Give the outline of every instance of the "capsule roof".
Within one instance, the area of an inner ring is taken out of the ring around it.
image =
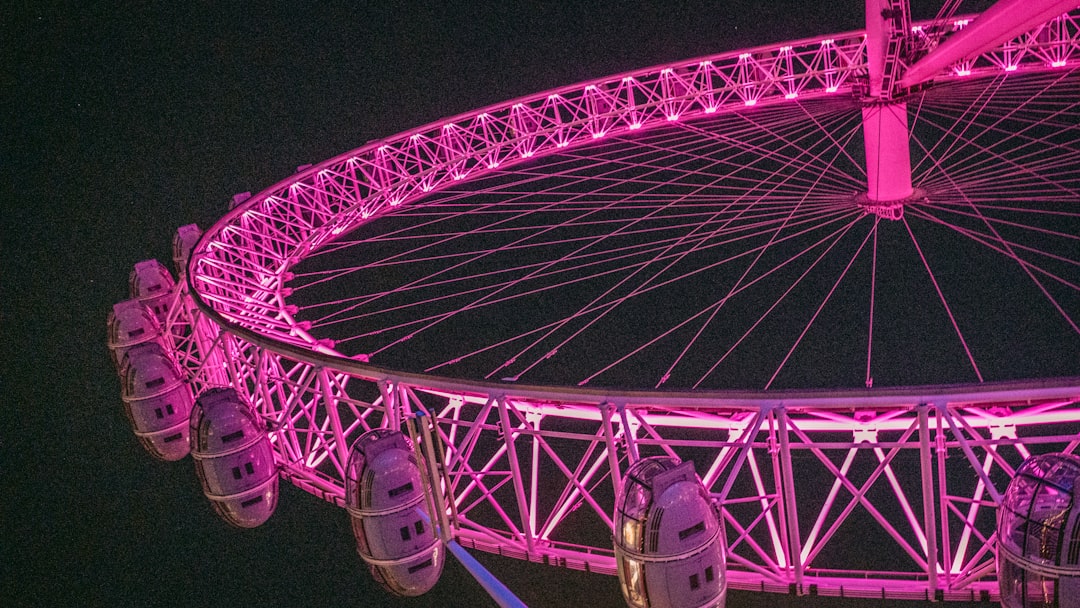
[[[169,293],[175,284],[175,280],[163,264],[154,258],[136,263],[129,276],[130,297],[143,300],[160,296]]]
[[[173,241],[173,258],[174,266],[177,276],[185,276],[187,265],[190,257],[190,253],[201,236],[203,231],[196,224],[189,224],[180,227],[174,236]]]
[[[129,348],[137,344],[156,339],[160,333],[160,327],[155,317],[143,303],[136,299],[130,299],[115,304],[108,317],[108,345],[110,349]]]
[[[653,559],[645,556],[674,556],[693,551],[715,539],[719,529],[719,521],[712,503],[696,475],[692,461],[680,463],[674,458],[664,456],[643,459],[634,464],[628,471],[617,504],[615,542],[622,549],[646,559]]]
[[[629,468],[626,474],[622,492],[618,499],[617,509],[630,517],[642,517],[652,505],[656,497],[660,496],[668,486],[677,481],[686,479],[687,475],[686,465],[689,464],[689,474],[694,476],[692,463],[684,463],[682,469],[678,469],[674,476],[664,474],[670,471],[674,471],[681,465],[677,459],[665,456],[643,458]]]
[[[184,378],[173,359],[158,342],[147,342],[133,347],[125,353],[121,362],[122,396],[125,401],[134,401],[148,398],[168,392],[183,382]]]
[[[193,440],[197,443],[193,446],[193,453],[201,457],[210,457],[235,451],[263,438],[265,433],[254,412],[238,395],[233,388],[211,388],[200,394],[191,416],[191,428]]]
[[[347,500],[351,509],[369,511],[383,511],[413,504],[422,498],[422,489],[418,462],[406,437],[398,431],[390,429],[375,429],[364,434],[355,442],[350,452],[347,476]]]

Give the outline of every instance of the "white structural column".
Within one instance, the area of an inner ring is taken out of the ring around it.
[[[894,4],[888,0],[866,0],[867,52],[869,79],[869,98],[881,100],[881,103],[869,103],[862,108],[867,178],[867,199],[877,202],[900,201],[912,195],[910,150],[906,102],[891,102],[888,91],[884,91],[882,86],[886,67],[889,37],[893,27],[891,13]]]

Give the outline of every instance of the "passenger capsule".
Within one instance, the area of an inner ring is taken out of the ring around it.
[[[691,461],[681,463],[675,458],[659,456],[639,460],[627,471],[616,507],[614,546],[618,573],[624,597],[629,605],[636,608],[695,607],[719,607],[724,605],[726,596],[726,574],[724,544],[718,513],[697,476]]]
[[[166,319],[175,281],[164,265],[154,259],[149,259],[135,264],[129,278],[130,297],[142,301],[151,311],[160,323],[164,323]]]
[[[190,420],[190,430],[192,438],[192,454],[204,493],[211,502],[216,512],[228,523],[241,528],[252,528],[264,523],[272,514],[276,507],[278,496],[278,482],[277,469],[269,437],[253,411],[243,399],[232,388],[212,388],[203,392],[196,401]]]
[[[1006,608],[1036,607],[1045,608],[1080,608],[1080,503],[1080,457],[1071,454],[1051,453],[1030,457],[1022,464],[1009,484],[998,512],[997,533],[997,566],[1002,605]]]
[[[139,301],[134,299],[124,301],[114,305],[108,316],[108,345],[113,362],[119,374],[121,362],[126,352],[136,345],[148,342],[157,342],[164,346],[160,325],[148,308]]]
[[[188,424],[193,399],[190,387],[181,373],[175,361],[157,341],[149,341],[131,347],[124,354],[120,367],[122,386],[122,397],[127,415],[136,435],[147,450],[158,459],[169,461],[179,460],[190,452]]]
[[[394,429],[376,429],[363,434],[353,445],[350,454],[346,479],[346,499],[359,554],[368,565],[375,579],[389,592],[402,596],[415,596],[425,593],[435,585],[443,568],[444,553],[426,511],[419,463],[406,437]]]
[[[190,254],[195,245],[203,233],[197,224],[189,224],[180,227],[174,236],[172,246],[174,267],[178,277],[183,277],[186,275],[187,265],[190,258]]]

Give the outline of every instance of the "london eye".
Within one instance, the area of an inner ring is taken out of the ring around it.
[[[299,171],[256,195],[241,195],[214,226],[181,228],[174,243],[177,280],[158,262],[141,262],[132,272],[131,299],[114,308],[109,334],[132,427],[147,450],[166,461],[194,456],[206,495],[226,521],[247,528],[272,516],[279,478],[344,509],[352,519],[361,558],[389,592],[411,596],[435,585],[444,543],[556,567],[618,576],[630,605],[695,605],[721,601],[723,589],[830,596],[1069,605],[1080,537],[1071,502],[1080,420],[1080,19],[1074,2],[1000,2],[978,16],[962,14],[949,2],[930,20],[913,20],[906,1],[868,1],[866,29],[721,53],[622,73],[485,107],[376,141]],[[679,541],[713,539],[665,552],[657,504],[671,487],[689,514],[673,533]],[[686,562],[685,593],[655,577]],[[396,554],[385,534],[412,548]]]

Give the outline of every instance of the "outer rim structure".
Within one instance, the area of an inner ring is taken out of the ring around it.
[[[203,236],[193,251],[186,284],[179,284],[168,321],[179,353],[197,386],[232,384],[247,395],[275,430],[272,434],[282,473],[301,488],[343,506],[343,472],[350,439],[377,426],[397,427],[420,411],[431,415],[445,448],[442,468],[453,497],[448,509],[461,544],[525,559],[611,574],[615,571],[610,549],[560,536],[560,525],[610,524],[610,500],[618,491],[618,472],[628,452],[694,452],[706,486],[727,509],[730,585],[736,588],[872,597],[971,599],[995,597],[991,510],[1020,459],[1033,450],[1076,449],[1080,378],[994,384],[863,390],[746,393],[625,391],[467,382],[384,369],[341,357],[329,342],[314,340],[286,302],[290,267],[340,234],[446,184],[575,144],[697,113],[730,112],[749,106],[853,92],[866,68],[864,37],[855,32],[730,53],[619,75],[486,108],[373,143],[300,172],[236,207]],[[939,77],[938,81],[1000,72],[1060,69],[1080,58],[1080,13],[1060,17]],[[817,566],[854,509],[865,514],[910,566],[907,570]],[[791,460],[804,457],[831,474],[832,490],[808,504]],[[557,470],[563,483],[556,499],[539,478],[541,468]],[[919,480],[898,477],[893,465],[910,456],[920,472]],[[883,516],[881,491],[900,505],[900,521]],[[924,23],[919,28],[930,39],[947,35],[950,25]],[[946,463],[949,452],[974,473],[961,480]],[[861,456],[870,456],[873,469],[857,476],[851,466]],[[809,505],[818,511],[812,526],[804,519]],[[756,464],[767,453],[772,468]]]

